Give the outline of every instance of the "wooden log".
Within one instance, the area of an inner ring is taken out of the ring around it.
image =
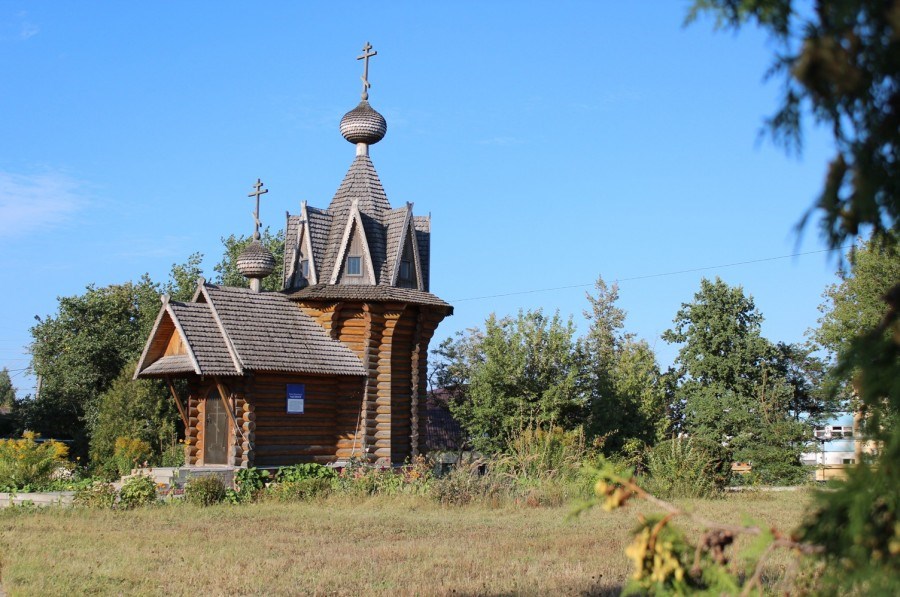
[[[280,446],[301,444],[308,445],[326,445],[333,449],[336,444],[336,437],[332,434],[326,434],[322,435],[314,434],[308,435],[296,435],[258,436],[256,443],[256,449],[262,449],[273,446]]]
[[[335,459],[333,455],[288,455],[284,456],[278,455],[271,455],[263,456],[255,455],[255,466],[260,467],[264,467],[287,466],[300,463],[311,462],[321,464],[327,464]]]
[[[261,446],[256,446],[255,452],[258,459],[268,456],[309,455],[330,455],[334,453],[334,448],[332,445],[300,444],[279,444],[281,445]]]

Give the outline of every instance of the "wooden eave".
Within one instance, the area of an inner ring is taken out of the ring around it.
[[[179,334],[188,356],[196,374],[201,374],[200,366],[189,342],[186,334],[182,326],[171,307],[168,301],[168,297],[164,295],[164,302],[156,319],[133,376],[133,379],[138,379],[139,374],[145,367],[145,362],[150,349],[157,337],[160,325],[163,320],[164,316],[168,315],[174,327],[174,332]],[[153,365],[151,363],[146,366]]]

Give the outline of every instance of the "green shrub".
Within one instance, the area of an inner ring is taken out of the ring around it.
[[[279,483],[284,482],[290,482],[308,479],[333,479],[337,477],[337,473],[332,468],[314,463],[302,463],[291,466],[279,468],[276,473],[275,478]]]
[[[64,444],[52,440],[40,443],[36,441],[39,436],[32,432],[24,432],[22,439],[0,439],[0,491],[19,491],[25,489],[41,489],[51,481],[51,477],[62,469],[71,470],[72,464],[66,460],[68,449]]]
[[[109,479],[128,474],[134,466],[134,461],[114,462],[117,441],[122,437],[145,441],[147,452],[134,455],[139,463],[147,462],[159,466],[178,466],[178,464],[163,464],[162,459],[170,446],[177,441],[176,432],[179,416],[174,402],[163,380],[133,380],[132,376],[136,362],[123,365],[120,373],[103,393],[93,397],[89,409],[92,415],[87,421],[90,440],[90,460],[95,468],[101,470]],[[174,453],[169,456],[177,458],[178,454]]]
[[[74,497],[74,504],[80,506],[93,509],[112,509],[115,505],[118,494],[115,488],[111,483],[101,482],[95,482],[90,485],[77,490]]]
[[[222,502],[226,495],[226,488],[224,483],[220,477],[216,475],[207,475],[190,479],[185,485],[184,494],[184,498],[187,502],[198,506],[205,507],[213,505]]]
[[[181,439],[177,442],[170,443],[155,460],[157,466],[164,467],[180,467],[185,465],[185,447]]]
[[[651,493],[663,498],[684,498],[709,497],[722,492],[729,479],[729,475],[723,471],[723,466],[727,465],[730,472],[730,462],[723,463],[722,459],[711,454],[709,448],[690,438],[679,438],[659,443],[648,452],[646,462],[648,477],[644,485]]]
[[[330,479],[322,478],[310,477],[279,482],[271,484],[266,491],[267,495],[273,499],[282,502],[305,501],[317,497],[325,495],[330,492],[332,487]]]
[[[265,487],[271,476],[268,470],[260,470],[254,467],[238,470],[235,475],[235,483],[237,490],[234,494],[232,501],[237,502],[244,502],[253,501]]]
[[[120,499],[119,505],[126,509],[130,509],[155,503],[157,500],[157,489],[156,484],[150,476],[138,475],[125,481],[119,493]]]

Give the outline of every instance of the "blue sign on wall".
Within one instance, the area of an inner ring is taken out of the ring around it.
[[[304,414],[305,396],[305,384],[286,384],[287,414]]]

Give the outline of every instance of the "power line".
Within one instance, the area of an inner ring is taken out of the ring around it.
[[[615,279],[612,283],[617,283],[669,276],[691,273],[757,263],[766,262],[833,251],[831,248],[779,256],[756,259],[719,265],[701,267],[646,275]],[[595,282],[583,284],[577,284],[555,287],[534,289],[489,295],[455,299],[450,299],[449,302],[454,303],[529,294],[588,287],[594,286]],[[836,250],[850,249],[852,244],[844,247],[840,247]]]

